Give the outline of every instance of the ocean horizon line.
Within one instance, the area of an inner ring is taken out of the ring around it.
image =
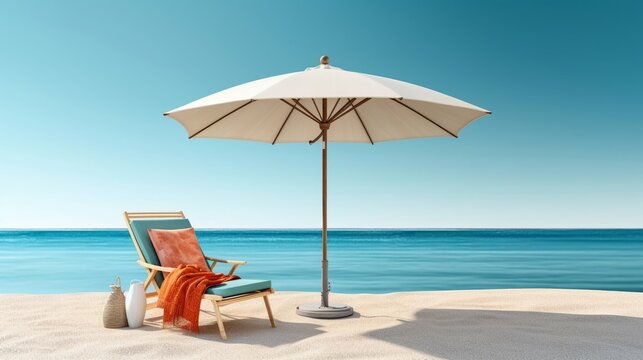
[[[485,231],[508,230],[599,230],[643,230],[643,228],[633,227],[464,227],[460,228],[420,227],[383,227],[379,228],[359,227],[355,227],[347,228],[338,227],[336,228],[328,228],[329,231]],[[195,227],[195,230],[204,231],[321,231],[321,228],[296,227],[280,228],[221,228]],[[127,228],[108,227],[102,228],[37,228],[0,228],[0,231],[127,231]]]

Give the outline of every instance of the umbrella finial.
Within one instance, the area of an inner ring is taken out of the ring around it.
[[[320,60],[320,64],[323,65],[328,65],[329,63],[329,56],[325,55],[324,55],[322,56],[321,56]]]

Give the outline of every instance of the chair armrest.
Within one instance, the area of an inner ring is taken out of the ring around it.
[[[248,263],[245,261],[232,260],[220,259],[207,256],[205,256],[206,259],[211,261],[216,262],[225,263],[235,265],[244,265]]]
[[[210,270],[214,271],[214,267],[215,267],[217,263],[224,263],[232,265],[231,269],[230,270],[227,275],[229,276],[233,275],[235,271],[239,265],[244,265],[248,262],[245,261],[229,260],[215,258],[207,256],[203,256],[208,260],[212,262],[210,266]]]
[[[168,267],[164,267],[151,264],[145,262],[141,260],[137,260],[137,263],[142,266],[149,269],[164,272],[171,272],[176,268]]]

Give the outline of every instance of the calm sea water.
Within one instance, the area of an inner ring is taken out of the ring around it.
[[[347,293],[376,293],[423,290],[545,287],[643,291],[643,230],[336,230],[329,233],[329,250],[331,291]],[[126,285],[131,279],[145,279],[145,272],[135,263],[137,256],[127,231],[97,231],[0,231],[0,293],[56,293],[90,291],[107,291],[115,275],[119,274]],[[222,258],[246,260],[250,263],[237,271],[242,277],[271,279],[276,290],[320,291],[320,232],[311,230],[227,230],[209,231],[202,230],[196,232],[206,254]]]

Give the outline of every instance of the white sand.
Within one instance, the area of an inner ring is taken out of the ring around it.
[[[0,358],[69,359],[92,358],[116,359],[124,358],[167,359],[185,358],[238,359],[323,359],[388,358],[421,359],[429,358],[472,359],[643,359],[643,293],[566,290],[531,290],[512,290],[416,292],[375,295],[331,294],[333,300],[353,305],[357,313],[351,318],[335,320],[319,320],[296,316],[294,309],[297,304],[318,300],[318,293],[280,292],[271,297],[278,328],[270,329],[261,298],[222,308],[229,341],[221,341],[211,309],[211,304],[203,302],[204,312],[201,317],[201,332],[197,337],[178,330],[160,329],[160,309],[148,311],[146,325],[138,329],[106,329],[102,327],[102,311],[107,293],[91,293],[56,295],[0,295]]]

